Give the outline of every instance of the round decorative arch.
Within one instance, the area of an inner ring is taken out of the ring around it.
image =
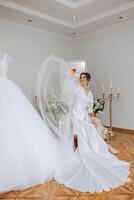
[[[43,62],[40,68],[37,76],[36,89],[36,97],[39,110],[41,115],[43,119],[49,126],[55,134],[59,137],[62,135],[63,125],[64,118],[68,111],[67,110],[67,105],[63,102],[62,97],[62,84],[65,79],[67,73],[63,73],[68,69],[68,67],[65,61],[61,58],[54,56],[56,55],[51,55]]]

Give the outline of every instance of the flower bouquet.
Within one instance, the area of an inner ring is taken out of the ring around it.
[[[68,106],[62,101],[61,101],[57,95],[49,95],[47,99],[47,103],[45,105],[45,111],[48,113],[52,113],[56,120],[57,115],[58,117],[62,115],[67,115],[69,111],[69,110]]]
[[[103,112],[104,110],[105,101],[103,99],[99,98],[100,99],[94,100],[93,108],[94,116],[96,116],[99,112]]]

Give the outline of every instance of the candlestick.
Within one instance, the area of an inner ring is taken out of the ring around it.
[[[118,83],[117,89],[117,93],[120,93],[120,84]]]
[[[102,97],[104,101],[105,99],[105,93],[102,93]]]
[[[102,83],[102,93],[105,93],[105,90],[104,83]]]
[[[3,51],[2,44],[2,35],[0,33],[0,56],[2,53],[2,49]]]
[[[111,76],[110,84],[110,88],[112,88],[112,78]]]
[[[118,82],[117,91],[117,97],[119,100],[120,96],[120,84]]]
[[[120,84],[118,84],[116,97],[114,97],[115,94],[113,92],[113,88],[112,77],[110,80],[109,91],[109,93],[108,98],[105,92],[104,91],[104,86],[102,82],[102,96],[105,101],[108,100],[109,104],[109,124],[110,122],[109,126],[110,125],[109,129],[110,127],[109,134],[109,141],[110,141],[112,136],[114,136],[112,128],[112,118],[113,104],[113,100],[117,99],[118,101],[120,97]]]
[[[113,96],[112,91],[110,95],[109,93],[109,109],[110,123],[110,132],[109,130],[110,136],[114,136],[112,129],[112,106]]]
[[[120,99],[120,93],[117,93],[117,98]]]
[[[2,52],[1,41],[0,39],[0,55]]]

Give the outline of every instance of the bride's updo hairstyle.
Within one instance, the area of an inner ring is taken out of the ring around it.
[[[81,79],[81,76],[84,75],[85,75],[88,82],[89,83],[91,79],[91,77],[90,73],[84,72],[83,71],[80,75],[80,79]]]

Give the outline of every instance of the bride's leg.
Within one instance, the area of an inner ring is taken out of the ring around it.
[[[101,120],[99,118],[95,117],[90,117],[91,123],[96,127],[97,131],[102,138],[102,127]]]
[[[114,148],[108,144],[108,148],[111,153],[116,155],[119,154],[119,151]]]
[[[99,118],[95,117],[90,117],[91,123],[93,123],[97,130],[97,131],[100,135],[101,137],[102,133],[102,127],[101,120]],[[119,151],[114,148],[108,144],[107,143],[109,151],[113,154],[117,155],[119,152]]]

